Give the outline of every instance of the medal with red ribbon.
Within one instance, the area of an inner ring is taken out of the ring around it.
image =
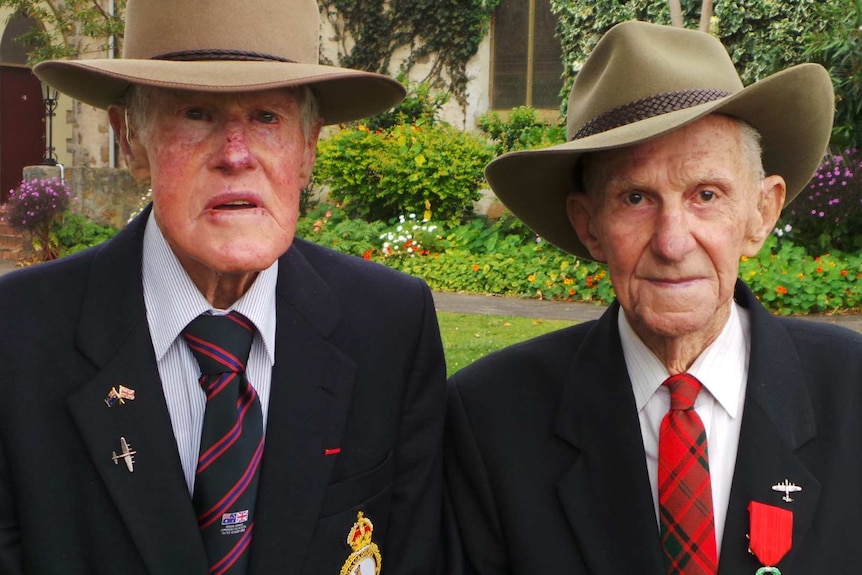
[[[752,501],[749,506],[750,520],[750,550],[764,566],[757,570],[755,575],[765,575],[770,574],[781,575],[780,571],[775,567],[790,549],[792,544],[793,513],[789,510]]]

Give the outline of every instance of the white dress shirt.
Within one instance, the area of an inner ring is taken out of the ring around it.
[[[750,354],[750,323],[748,311],[733,303],[728,321],[720,335],[697,359],[687,372],[696,377],[704,386],[695,403],[695,410],[703,422],[706,432],[712,490],[717,547],[720,552],[738,446]],[[661,383],[670,375],[667,369],[637,336],[621,310],[618,322],[627,368],[632,384],[639,416],[656,515],[658,523],[658,448],[660,423],[670,407],[670,393]]]
[[[214,310],[196,287],[168,245],[151,213],[145,231],[143,247],[143,289],[148,323],[160,377],[182,466],[190,493],[193,493],[195,474],[206,401],[205,393],[198,383],[200,372],[197,362],[181,336],[182,331],[188,323],[203,313],[223,314],[230,310]],[[248,380],[254,386],[260,400],[265,430],[266,425],[272,370],[275,360],[275,293],[278,265],[278,260],[269,269],[260,272],[250,288],[230,309],[239,312],[253,322],[257,329],[252,345],[246,371]]]

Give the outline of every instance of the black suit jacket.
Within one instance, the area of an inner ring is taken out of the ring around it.
[[[446,480],[460,538],[452,537],[454,572],[492,574],[579,575],[664,574],[656,515],[652,501],[636,407],[617,328],[618,305],[613,305],[600,319],[534,339],[488,357],[456,374],[451,380],[447,431]],[[751,312],[751,356],[739,447],[719,564],[720,575],[751,575],[761,566],[748,551],[749,502],[756,501],[793,510],[793,547],[778,566],[784,575],[817,575],[856,569],[862,537],[862,497],[858,496],[862,468],[862,336],[837,327],[809,321],[775,318],[762,308],[745,286],[738,284],[736,299]],[[770,487],[786,479],[804,488],[788,503]]]
[[[63,574],[207,574],[208,569],[158,375],[142,297],[141,258],[145,214],[109,242],[85,253],[4,276],[0,282],[0,573]],[[420,280],[298,240],[280,260],[277,288],[276,353],[249,574],[337,574],[351,551],[346,539],[359,510],[372,520],[386,575],[436,573],[439,556],[439,514],[442,485],[442,441],[445,400],[445,367],[430,290]],[[124,436],[137,452],[133,474],[110,459],[118,449]],[[135,390],[135,400],[108,408],[104,400],[110,389],[121,384]]]

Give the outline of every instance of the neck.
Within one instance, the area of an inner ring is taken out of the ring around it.
[[[202,265],[195,261],[180,257],[180,262],[199,291],[214,309],[227,309],[245,294],[250,288],[260,272],[241,272],[231,273],[219,272]]]
[[[730,308],[728,307],[726,313],[718,313],[704,329],[695,332],[680,334],[663,334],[648,330],[641,324],[634,322],[629,322],[633,330],[646,346],[651,350],[667,369],[669,374],[673,375],[687,372],[700,355],[716,340],[723,330],[730,316]]]

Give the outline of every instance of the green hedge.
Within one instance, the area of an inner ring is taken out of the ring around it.
[[[614,297],[605,265],[577,258],[537,238],[508,218],[492,222],[480,217],[459,226],[442,225],[432,233],[420,229],[430,227],[430,223],[418,221],[418,217],[392,220],[389,224],[370,224],[352,219],[336,206],[320,206],[300,221],[299,235],[324,245],[381,263],[422,278],[436,291],[494,294],[554,300],[609,303]],[[743,258],[740,264],[740,275],[766,307],[779,314],[800,314],[849,311],[862,311],[862,256],[837,252],[813,256],[786,240],[771,236],[757,258]],[[393,235],[412,248],[409,253],[403,249],[387,256],[383,246]]]

